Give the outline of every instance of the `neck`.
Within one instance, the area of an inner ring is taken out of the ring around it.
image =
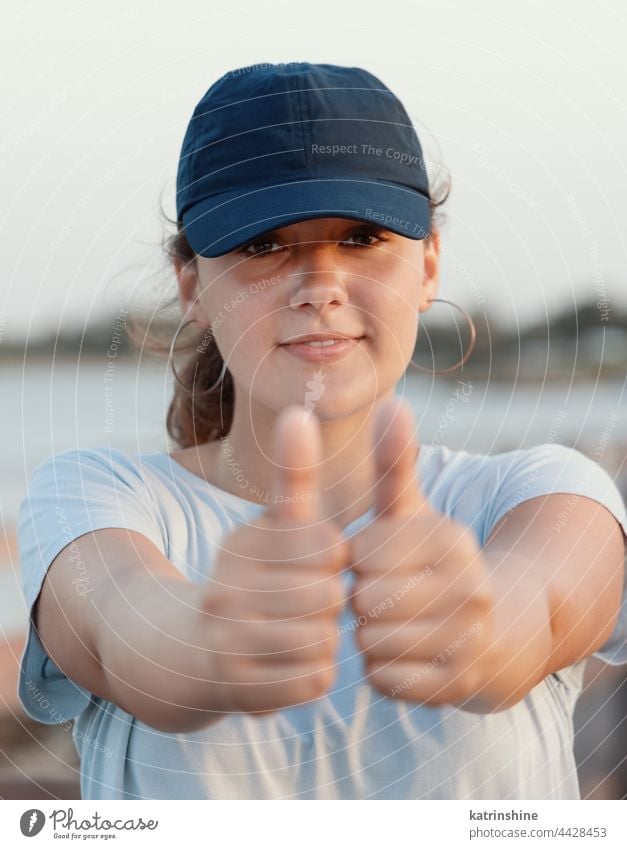
[[[321,514],[345,527],[368,510],[374,502],[373,443],[373,419],[378,405],[374,404],[340,419],[320,419],[323,453],[319,470]],[[276,411],[261,406],[239,389],[231,428],[227,437],[214,444],[215,456],[212,466],[221,487],[246,499],[270,506],[274,501],[273,483],[275,476],[273,430],[277,417]],[[393,395],[391,389],[379,402]]]

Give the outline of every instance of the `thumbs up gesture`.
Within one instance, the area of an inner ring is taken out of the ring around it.
[[[321,518],[318,475],[322,456],[320,425],[316,416],[303,416],[304,408],[295,406],[282,410],[275,425],[273,450],[276,473],[269,507],[257,520],[239,526],[223,541],[203,607],[206,615],[204,644],[211,650],[212,663],[209,702],[213,711],[228,713],[237,711],[260,714],[316,699],[328,690],[336,675],[334,656],[340,642],[337,621],[346,600],[341,572],[349,563],[349,546],[338,524]]]
[[[488,571],[472,531],[433,509],[423,494],[416,470],[418,445],[414,438],[415,426],[411,409],[396,397],[383,403],[377,412],[374,430],[375,486],[375,520],[351,538],[351,565],[355,574],[351,603],[355,615],[356,629],[355,638],[364,655],[366,676],[383,695],[431,704],[455,704],[479,692],[487,670],[486,654],[491,643],[493,595],[489,588]]]

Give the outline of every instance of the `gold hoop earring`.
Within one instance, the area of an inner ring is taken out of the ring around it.
[[[177,384],[185,391],[191,394],[194,394],[193,386],[195,386],[198,363],[194,371],[194,377],[193,384],[191,389],[184,384],[175,370],[173,356],[176,341],[179,335],[184,328],[195,322],[191,320],[182,324],[176,333],[171,343],[169,359],[174,378]],[[226,360],[224,360],[221,372],[219,378],[210,388],[194,393],[198,396],[202,396],[213,392],[223,382],[227,366]]]
[[[429,369],[419,366],[410,359],[410,363],[418,370],[432,374],[445,374],[455,370],[464,364],[470,356],[474,348],[476,339],[476,328],[470,315],[465,310],[449,300],[441,299],[430,299],[428,303],[438,302],[447,303],[459,310],[463,313],[470,328],[471,340],[468,350],[461,359],[455,364],[447,369],[437,370]]]

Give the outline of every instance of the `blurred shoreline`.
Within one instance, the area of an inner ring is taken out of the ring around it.
[[[470,307],[467,312],[475,326],[476,340],[470,357],[455,377],[511,383],[570,382],[574,380],[625,380],[627,357],[627,307],[589,298],[521,326],[516,321],[506,324],[485,310]],[[28,338],[0,337],[0,362],[15,365],[54,360],[84,361],[88,364],[116,359],[130,362],[161,357],[144,346],[139,352],[129,338],[127,327],[135,322],[160,339],[169,341],[181,325],[178,317],[149,318],[139,310],[135,312],[124,309],[114,315],[97,317],[79,328],[75,326],[62,327]],[[412,360],[426,368],[442,370],[461,360],[470,345],[470,330],[458,310],[446,307],[432,319],[429,312],[422,314]]]

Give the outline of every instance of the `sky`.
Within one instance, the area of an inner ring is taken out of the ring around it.
[[[1,34],[0,163],[4,202],[0,218],[0,341],[72,327],[139,305],[151,311],[175,292],[174,279],[160,248],[164,228],[159,205],[173,218],[176,169],[184,132],[195,106],[210,85],[226,71],[265,62],[307,61],[360,66],[375,74],[402,99],[421,140],[432,172],[442,164],[453,177],[442,237],[440,296],[469,309],[485,310],[504,324],[518,326],[591,299],[609,308],[627,305],[627,59],[627,9],[621,1],[558,0],[552,4],[495,0],[428,2],[337,0],[312,3],[234,0],[231,4],[166,0],[46,3],[39,0],[4,16]]]

